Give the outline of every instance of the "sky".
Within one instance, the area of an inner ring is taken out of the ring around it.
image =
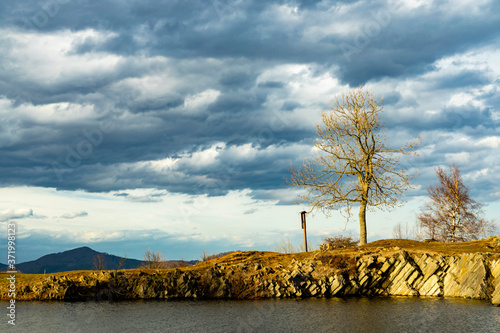
[[[457,164],[473,198],[483,204],[486,218],[499,220],[500,212],[500,86],[500,2],[491,0],[435,1],[376,1],[131,0],[24,0],[0,2],[0,228],[6,236],[8,222],[17,223],[17,262],[33,260],[43,255],[87,245],[98,251],[141,259],[145,249],[162,252],[166,259],[199,259],[202,255],[235,250],[272,250],[287,240],[298,246],[303,239],[299,212],[311,208],[297,203],[297,190],[285,184],[291,163],[298,167],[312,152],[316,126],[337,94],[362,85],[384,100],[382,118],[390,145],[399,146],[420,135],[419,157],[402,161],[401,167],[420,173],[405,196],[406,204],[392,211],[368,212],[368,241],[393,237],[393,228],[399,223],[412,226],[426,199],[426,188],[436,182],[435,168]],[[335,210],[330,217],[310,213],[307,222],[309,240],[316,246],[325,237],[340,234],[358,237],[359,225],[355,217],[349,222]]]

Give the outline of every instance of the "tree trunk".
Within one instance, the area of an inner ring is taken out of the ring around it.
[[[359,216],[360,228],[360,241],[359,245],[365,245],[367,242],[366,220],[366,212],[367,202],[365,201],[361,201],[360,206]]]

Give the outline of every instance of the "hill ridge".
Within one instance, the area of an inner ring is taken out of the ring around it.
[[[104,255],[104,269],[132,269],[140,267],[144,262],[140,260],[127,258],[102,252],[96,251],[87,246],[80,247],[60,252],[47,254],[35,260],[27,261],[16,265],[16,269],[20,272],[28,274],[38,274],[62,272],[78,270],[91,270],[95,269],[94,261],[98,255]],[[190,266],[198,261],[195,260],[190,261],[176,260],[171,260],[166,263],[184,263]],[[7,265],[0,263],[0,271],[6,271],[8,267]]]

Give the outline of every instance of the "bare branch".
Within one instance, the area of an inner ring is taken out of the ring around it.
[[[144,261],[142,265],[142,268],[151,269],[160,269],[167,268],[167,263],[165,259],[160,251],[154,252],[152,251],[148,248],[144,253],[143,255]]]

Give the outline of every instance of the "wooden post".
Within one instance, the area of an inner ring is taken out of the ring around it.
[[[303,211],[300,213],[301,215],[302,228],[304,231],[304,237],[305,247],[305,251],[308,252],[307,240],[306,227],[306,211]]]

